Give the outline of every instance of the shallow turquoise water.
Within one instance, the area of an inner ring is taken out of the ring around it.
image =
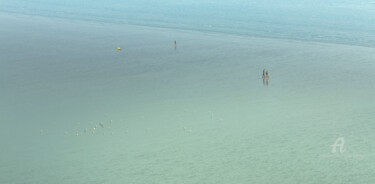
[[[183,0],[179,1],[169,0],[160,0],[156,1],[142,0],[135,1],[127,0],[120,1],[110,0],[103,1],[97,0],[83,0],[79,1],[71,0],[58,1],[44,0],[16,0],[8,1],[2,0],[0,4],[0,11],[11,13],[52,17],[99,22],[107,22],[138,25],[201,31],[216,32],[254,36],[318,41],[360,45],[375,47],[375,2],[371,0],[327,0],[259,0],[255,1],[237,0],[199,0]]]
[[[287,39],[275,39],[231,34],[139,26],[124,24],[31,16],[4,12],[0,14],[0,62],[1,102],[0,106],[1,130],[0,183],[370,183],[375,181],[373,174],[375,160],[374,131],[375,81],[374,48],[358,46]],[[331,146],[339,136],[345,138],[345,153],[332,153]],[[262,84],[261,73],[264,67],[270,71],[270,78],[268,86]],[[172,46],[175,39],[178,44],[177,50]],[[119,52],[115,49],[119,46],[123,49]]]

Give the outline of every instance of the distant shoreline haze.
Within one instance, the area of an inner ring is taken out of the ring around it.
[[[106,22],[178,29],[215,32],[274,38],[281,38],[357,45],[375,47],[375,2],[370,0],[360,0],[356,1],[344,0],[327,1],[323,0],[314,1],[310,0],[296,1],[298,0],[287,1],[275,0],[250,2],[239,0],[232,1],[226,0],[216,1],[206,0],[202,1],[190,0],[174,1],[170,0],[152,1],[123,1],[119,2],[114,0],[106,1],[75,1],[71,0],[50,2],[50,0],[15,0],[0,2],[0,12],[63,18],[100,22]]]

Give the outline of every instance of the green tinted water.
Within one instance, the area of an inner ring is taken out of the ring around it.
[[[372,172],[375,160],[373,139],[375,114],[373,110],[375,103],[374,87],[375,81],[374,48],[345,45],[270,39],[188,31],[62,20],[1,14],[0,28],[1,117],[1,134],[0,183],[370,183],[375,180]],[[332,153],[332,145],[339,136],[345,139],[345,152]],[[261,74],[264,67],[270,74],[268,86],[263,84]],[[177,50],[172,44],[177,39]],[[120,52],[116,50],[118,46],[122,48]]]

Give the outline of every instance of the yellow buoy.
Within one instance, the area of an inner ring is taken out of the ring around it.
[[[120,51],[122,49],[119,47],[117,47],[117,50]]]

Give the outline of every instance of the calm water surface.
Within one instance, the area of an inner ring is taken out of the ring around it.
[[[0,183],[250,183],[372,183],[375,160],[374,130],[375,112],[375,62],[373,4],[369,1],[348,2],[344,1],[291,3],[287,4],[277,1],[253,2],[203,1],[161,2],[81,2],[69,1],[57,2],[16,0],[7,2],[0,1],[0,121]],[[331,146],[339,136],[345,139],[344,152],[333,153]],[[261,74],[264,68],[270,72],[268,84],[263,83]],[[172,43],[177,39],[177,49]]]

